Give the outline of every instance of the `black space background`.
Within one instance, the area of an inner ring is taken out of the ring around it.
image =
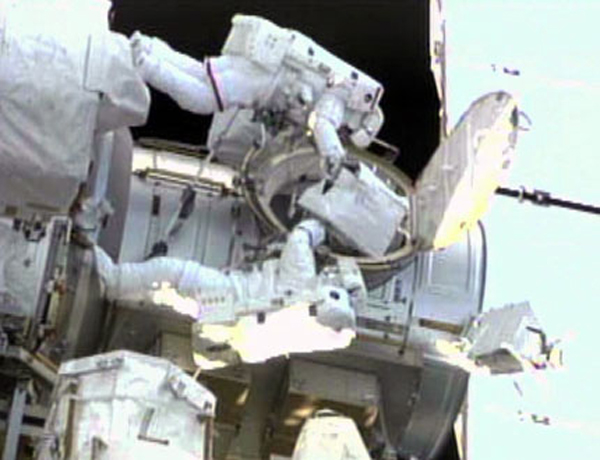
[[[401,154],[397,166],[414,179],[428,160],[439,141],[439,104],[432,75],[429,70],[429,2],[422,0],[263,0],[256,1],[225,0],[115,0],[116,14],[113,29],[129,35],[137,29],[148,35],[158,35],[176,49],[199,59],[218,54],[229,30],[231,17],[236,13],[261,15],[280,25],[301,31],[335,54],[379,80],[385,87],[382,105],[386,119],[380,138],[401,148]],[[204,144],[211,117],[193,115],[182,110],[166,96],[153,91],[153,102],[147,126],[134,130],[135,137],[150,136],[196,144]]]

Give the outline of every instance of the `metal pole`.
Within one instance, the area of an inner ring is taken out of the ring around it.
[[[26,382],[19,382],[16,386],[14,392],[10,411],[7,423],[7,430],[2,460],[16,460],[18,449],[22,423],[25,407],[27,391],[26,388]]]
[[[528,201],[534,204],[542,206],[555,206],[571,210],[593,214],[600,215],[600,207],[594,205],[576,202],[568,200],[552,197],[550,193],[542,191],[536,190],[529,192],[522,187],[518,190],[500,187],[496,191],[497,194],[518,199],[520,201]]]

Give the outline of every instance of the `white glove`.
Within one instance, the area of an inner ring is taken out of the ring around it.
[[[157,37],[149,37],[136,30],[130,39],[133,60],[136,67],[143,67],[143,63],[150,60],[154,63],[163,61],[183,72],[194,77],[208,82],[203,63],[189,56],[174,50],[169,44]]]
[[[316,219],[307,219],[304,220],[296,226],[297,229],[301,229],[305,231],[309,234],[310,238],[310,247],[313,249],[322,244],[325,239],[326,233],[325,228],[321,222]]]
[[[130,41],[132,49],[135,49],[144,54],[148,54],[153,55],[159,59],[173,61],[174,55],[176,59],[180,53],[179,53],[174,50],[164,41],[156,37],[151,37],[136,31],[131,36]],[[178,67],[176,62],[171,62]]]
[[[136,66],[142,61],[144,55],[148,55],[152,53],[152,39],[138,31],[137,31],[132,34],[130,40],[130,44],[132,52],[133,61]]]
[[[130,37],[130,43],[132,54],[133,64],[137,69],[142,79],[147,82],[153,78],[158,73],[161,59],[160,55],[156,51],[162,47],[161,45],[157,45],[157,43],[164,43],[159,40],[145,35],[138,31],[137,31]],[[168,48],[168,45],[164,44],[163,45]]]
[[[375,139],[383,124],[384,120],[384,116],[381,108],[377,107],[374,111],[364,116],[362,120],[361,125],[350,137],[352,143],[360,148],[366,148]]]
[[[344,158],[344,156],[332,155],[326,157],[322,159],[321,164],[321,169],[325,174],[325,178],[331,181],[334,181],[338,178]]]

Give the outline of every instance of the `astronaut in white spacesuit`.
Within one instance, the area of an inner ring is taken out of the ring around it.
[[[362,147],[368,146],[381,128],[384,116],[378,105],[383,92],[382,85],[330,53],[301,33],[280,27],[260,17],[236,15],[232,21],[233,25],[220,56],[200,62],[175,51],[158,38],[150,38],[136,31],[131,38],[134,60],[143,79],[153,87],[168,94],[184,109],[200,114],[216,114],[209,138],[209,145],[215,137],[214,132],[219,131],[219,137],[227,134],[224,125],[235,116],[232,111],[253,111],[253,119],[263,124],[267,131],[277,132],[289,126],[302,135],[309,131],[323,160],[323,169],[327,177],[336,177],[345,156],[344,141]]]
[[[196,262],[166,257],[155,258],[145,262],[114,264],[101,248],[96,247],[97,267],[104,288],[105,296],[108,300],[143,302],[169,307],[194,319],[197,325],[234,327],[238,325],[264,323],[270,325],[279,324],[276,330],[270,329],[271,333],[283,338],[271,339],[268,349],[260,351],[261,358],[293,352],[346,347],[354,336],[356,324],[356,312],[366,300],[366,289],[359,268],[352,259],[337,261],[337,265],[318,272],[313,250],[325,240],[325,229],[318,220],[310,219],[299,223],[288,236],[280,256],[254,263],[247,270],[220,270],[208,267]],[[306,334],[301,323],[305,320],[311,320],[307,327],[314,337],[306,341]],[[269,327],[260,332],[263,341],[269,333]],[[248,361],[260,360],[255,354],[243,360]],[[246,345],[255,347],[256,340],[249,340]],[[232,333],[231,340],[235,340],[240,335]],[[290,320],[298,312],[298,319]],[[244,350],[237,350],[243,358]],[[295,335],[301,340],[294,342]]]

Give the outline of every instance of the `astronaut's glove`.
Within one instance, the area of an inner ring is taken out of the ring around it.
[[[131,49],[135,53],[147,55],[151,55],[160,60],[162,59],[167,60],[177,53],[164,41],[157,37],[152,37],[145,35],[138,31],[135,31],[130,38]]]
[[[350,135],[350,139],[353,144],[360,148],[367,148],[376,137],[382,127],[384,120],[384,114],[379,106],[375,110],[365,115],[362,120],[359,128]]]
[[[159,71],[161,57],[160,48],[169,46],[158,39],[147,36],[138,31],[131,35],[130,41],[133,63],[142,78],[145,82],[149,82],[156,78]]]
[[[358,177],[361,169],[361,163],[355,158],[350,158],[348,157],[344,159],[342,167],[352,174],[356,177]]]
[[[141,44],[134,47],[132,43],[132,53],[133,63],[140,76],[145,82],[149,82],[153,80],[159,72],[160,62],[158,58],[154,54],[146,52]]]
[[[130,45],[132,53],[133,62],[136,67],[142,63],[146,56],[152,54],[152,39],[138,31],[135,31],[130,38]]]
[[[325,228],[323,224],[319,221],[315,219],[308,219],[304,220],[296,226],[296,229],[300,229],[308,233],[309,237],[309,243],[311,248],[313,249],[320,245],[324,242],[326,234]]]
[[[356,326],[356,318],[355,313],[351,305],[350,296],[346,290],[335,286],[321,286],[318,291],[321,301],[317,306],[317,322],[336,331],[340,331],[344,329],[349,329],[354,330]]]
[[[329,156],[321,159],[321,170],[324,175],[324,179],[323,194],[327,193],[333,186],[340,174],[343,163],[343,158]]]
[[[343,162],[343,157],[339,156],[328,156],[323,159],[322,164],[322,169],[325,175],[326,179],[332,181],[332,182],[336,180],[340,173]]]
[[[149,54],[152,53],[153,43],[153,39],[147,35],[143,34],[139,31],[135,31],[130,38],[130,43],[132,48]]]

